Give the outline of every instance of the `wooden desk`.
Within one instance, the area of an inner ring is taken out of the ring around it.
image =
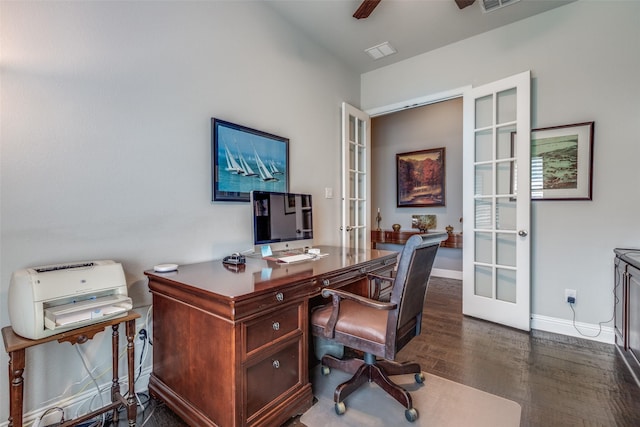
[[[410,237],[416,234],[420,234],[420,231],[403,231],[381,230],[371,230],[371,241],[372,249],[376,249],[378,243],[394,244],[403,246]],[[449,233],[448,238],[440,243],[440,247],[453,248],[462,248],[462,233]]]
[[[237,272],[226,268],[220,260],[180,266],[177,272],[167,273],[146,272],[153,297],[154,317],[153,340],[153,370],[149,383],[149,391],[153,396],[161,399],[190,426],[279,426],[292,417],[306,411],[312,404],[313,397],[308,373],[309,357],[309,309],[324,287],[339,287],[365,294],[369,293],[368,272],[384,273],[395,268],[397,252],[374,250],[357,252],[331,247],[320,247],[321,251],[330,255],[316,260],[286,265],[255,258],[247,258],[247,264]]]
[[[10,406],[9,427],[16,426],[23,426],[23,387],[24,383],[23,374],[25,367],[25,349],[56,340],[60,343],[83,344],[93,338],[97,333],[105,330],[108,326],[112,326],[112,365],[113,377],[111,389],[111,404],[85,415],[61,424],[62,427],[73,426],[87,421],[103,413],[113,410],[113,416],[117,425],[118,415],[117,408],[123,404],[126,408],[130,426],[135,426],[137,409],[134,394],[134,354],[135,320],[141,316],[134,312],[129,312],[126,316],[111,319],[98,323],[36,340],[32,340],[16,335],[10,326],[2,328],[2,333],[5,349],[9,356],[9,376]],[[119,335],[118,331],[120,323],[126,323],[128,366],[128,396],[125,400],[120,391],[118,371]]]

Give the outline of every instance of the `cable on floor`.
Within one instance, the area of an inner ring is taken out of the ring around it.
[[[620,280],[616,280],[618,279],[617,277],[614,281],[613,293],[614,299],[614,308],[613,313],[610,319],[598,323],[599,327],[599,330],[597,334],[593,335],[586,334],[579,330],[576,324],[576,312],[574,306],[575,303],[569,303],[570,308],[571,308],[573,315],[572,323],[575,330],[582,336],[588,338],[596,338],[601,334],[602,330],[602,325],[610,322],[614,320],[615,316],[615,307],[620,301],[616,294],[617,287],[619,286]]]

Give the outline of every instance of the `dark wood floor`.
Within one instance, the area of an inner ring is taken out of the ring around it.
[[[522,426],[640,426],[640,390],[614,346],[576,338],[533,330],[528,333],[483,321],[462,316],[461,281],[433,278],[428,291],[423,322],[423,334],[411,342],[400,353],[400,359],[418,361],[424,371],[518,402],[522,408]]]
[[[613,346],[592,341],[537,331],[527,333],[461,315],[461,282],[457,280],[432,278],[426,300],[422,334],[407,345],[399,354],[399,359],[419,362],[424,371],[518,402],[522,408],[521,426],[559,427],[564,426],[640,426],[640,390]],[[144,426],[180,426],[184,425],[169,409],[152,401],[150,406],[141,417],[150,418]],[[291,420],[286,427],[303,426],[298,420]]]

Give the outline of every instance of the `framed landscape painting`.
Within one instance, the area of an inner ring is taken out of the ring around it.
[[[250,198],[250,192],[254,190],[282,192],[288,192],[289,188],[288,139],[218,119],[212,117],[212,201],[233,201],[248,202]]]
[[[445,147],[397,154],[396,155],[397,179],[397,207],[424,207],[445,206]]]
[[[592,200],[592,174],[594,122],[587,122],[575,124],[535,129],[531,130],[531,200]]]

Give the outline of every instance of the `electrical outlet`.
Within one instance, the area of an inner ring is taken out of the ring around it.
[[[565,289],[565,296],[564,301],[568,303],[572,302],[573,303],[577,302],[576,301],[576,293],[577,293],[575,289]],[[572,298],[572,301],[570,301],[570,298]]]

